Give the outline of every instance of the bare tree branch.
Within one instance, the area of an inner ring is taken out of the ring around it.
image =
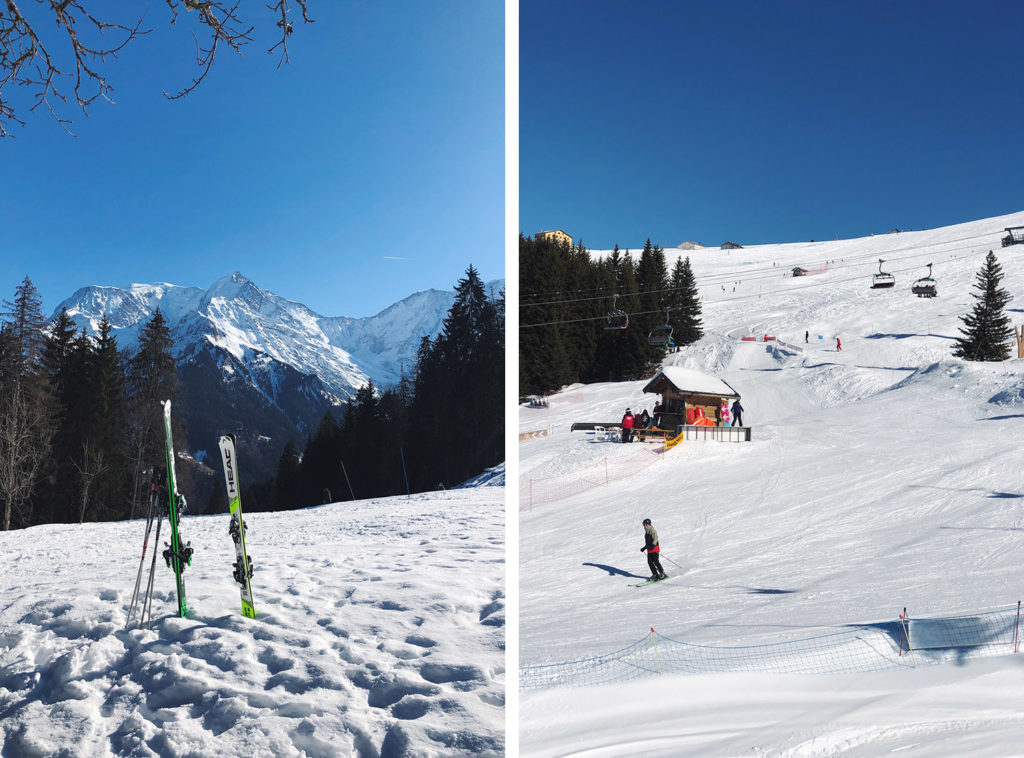
[[[44,106],[67,133],[70,120],[61,114],[61,108],[72,100],[88,116],[88,107],[101,98],[110,102],[113,89],[103,70],[105,64],[133,41],[151,31],[142,29],[145,14],[128,24],[99,17],[87,9],[95,6],[96,0],[36,0],[34,5],[26,0],[0,0],[0,137],[11,136],[10,127],[26,123],[17,113],[10,94],[13,88],[28,88],[34,101],[28,111]],[[208,76],[221,46],[226,45],[241,55],[243,46],[251,42],[255,27],[244,23],[239,12],[241,0],[164,0],[171,13],[171,25],[176,27],[182,7],[197,26],[205,27],[209,34],[204,44],[193,31],[196,47],[196,64],[200,70],[189,85],[175,94],[163,93],[170,99],[179,99],[193,92]],[[268,52],[281,49],[281,63],[288,63],[287,38],[294,32],[288,14],[293,4],[300,7],[304,23],[314,22],[308,15],[307,0],[278,0],[266,8],[276,16],[281,38]],[[35,16],[44,16],[56,23],[56,31],[42,34],[43,22],[22,11],[22,7],[36,8]]]
[[[287,46],[287,39],[294,31],[292,24],[288,19],[290,8],[287,0],[277,0],[276,4],[266,6],[280,17],[276,25],[281,31],[281,40],[268,49],[268,53],[273,53],[277,48],[281,47],[281,56],[278,67],[289,62]],[[296,0],[297,5],[301,8],[304,23],[312,23],[313,19],[309,18],[305,0]]]

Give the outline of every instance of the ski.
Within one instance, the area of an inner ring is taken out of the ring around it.
[[[186,566],[190,565],[193,551],[190,543],[182,544],[179,528],[181,514],[187,506],[184,496],[177,491],[171,423],[171,400],[163,402],[165,431],[165,451],[167,475],[168,519],[171,530],[171,542],[163,552],[163,556],[168,566],[174,570],[176,583],[179,616],[184,617],[190,612],[187,606],[183,572]]]
[[[246,549],[245,535],[246,529],[242,513],[236,463],[234,435],[225,435],[218,438],[224,471],[231,518],[229,526],[229,532],[235,547],[236,561],[233,565],[233,577],[240,586],[241,603],[243,615],[249,618],[255,618],[251,584],[253,567]]]
[[[655,584],[666,581],[673,577],[666,575],[665,579],[652,580],[654,579],[648,579],[642,582],[638,583],[630,584],[629,587],[642,587]]]

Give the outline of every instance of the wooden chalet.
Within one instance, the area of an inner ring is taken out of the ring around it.
[[[725,381],[698,371],[675,366],[663,367],[643,388],[644,393],[655,393],[661,396],[660,411],[655,414],[655,425],[663,429],[674,429],[679,425],[692,425],[700,415],[715,420],[716,411],[723,402],[731,404],[733,400],[739,399],[740,395]]]

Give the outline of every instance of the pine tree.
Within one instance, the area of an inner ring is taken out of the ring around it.
[[[537,241],[520,236],[519,254],[520,258],[520,394],[525,395],[563,386],[569,382],[573,372],[567,355],[565,333],[558,323],[566,320],[564,306],[548,293],[559,291],[565,278],[566,259],[563,248],[544,240]]]
[[[617,300],[613,297],[595,301],[604,313],[594,314],[605,316],[601,320],[594,322],[599,327],[599,331],[595,348],[588,358],[582,377],[584,381],[605,381],[609,376],[609,368],[616,361],[615,357],[620,350],[623,333],[621,329],[609,328],[608,318],[614,306],[618,310]],[[595,292],[602,293],[617,293],[618,281],[622,265],[622,255],[617,246],[607,259],[593,263],[594,272]]]
[[[54,427],[51,450],[36,493],[37,515],[43,521],[50,523],[72,520],[71,501],[66,494],[77,490],[77,474],[71,464],[72,453],[76,450],[75,416],[78,412],[77,401],[82,394],[81,387],[83,377],[77,373],[77,347],[75,326],[66,309],[62,309],[50,325],[45,337],[42,353],[42,362],[52,396]]]
[[[300,484],[298,503],[301,507],[316,505],[329,501],[339,501],[347,498],[349,491],[344,479],[341,467],[343,462],[349,469],[352,462],[344,460],[341,442],[341,430],[332,413],[328,411],[322,419],[315,434],[309,440],[303,453],[300,469]]]
[[[672,312],[675,345],[682,346],[691,344],[702,338],[703,332],[701,317],[702,312],[699,293],[688,255],[684,260],[677,260],[672,276],[672,287],[674,302],[678,310]]]
[[[432,489],[437,481],[450,486],[500,461],[503,457],[504,335],[504,301],[489,299],[474,268],[470,266],[464,279],[458,281],[455,300],[436,340],[424,339],[421,345],[416,372],[416,395],[410,411],[410,424],[416,431],[416,446],[413,467],[417,490]]]
[[[9,336],[13,348],[11,368],[14,374],[20,377],[39,366],[45,339],[46,320],[42,313],[42,299],[40,293],[27,275],[22,283],[16,288],[14,301],[4,301],[4,312],[0,314],[11,330]]]
[[[999,287],[1004,272],[991,249],[977,275],[975,287],[979,291],[972,295],[976,301],[972,311],[961,318],[964,327],[959,330],[964,336],[956,341],[954,356],[972,361],[995,361],[1004,360],[1009,352],[1008,344],[1013,333],[1009,319],[1003,311],[1012,298],[1006,290]]]
[[[53,432],[52,401],[42,361],[46,322],[42,314],[42,298],[27,276],[16,289],[14,301],[4,301],[0,340],[3,363],[0,367],[0,502],[2,506],[2,528],[6,530],[12,526],[27,526],[33,523],[32,496],[42,474],[46,471],[45,462],[50,450]]]
[[[645,337],[657,326],[665,323],[664,302],[667,286],[667,276],[664,251],[660,247],[653,245],[648,237],[636,267],[636,276],[639,295],[639,310],[642,315],[635,319],[636,325]],[[654,363],[660,360],[664,349],[647,344],[644,354],[645,363]]]
[[[177,398],[178,381],[170,330],[159,307],[139,335],[139,349],[129,362],[126,386],[129,399],[128,408],[129,451],[132,471],[131,515],[133,519],[143,499],[149,470],[154,466],[161,466],[163,459],[163,417],[161,407],[162,401]],[[186,439],[180,415],[175,414],[175,439]]]
[[[631,315],[629,328],[618,332],[615,348],[608,365],[606,378],[611,379],[627,376],[634,376],[644,371],[651,360],[651,347],[647,340],[647,331],[636,324],[635,318]],[[628,314],[637,314],[640,310],[640,298],[634,263],[631,256],[627,251],[623,258],[621,266],[621,283],[619,307]]]
[[[606,312],[601,310],[601,301],[592,298],[591,294],[597,287],[598,270],[581,240],[568,252],[565,269],[566,275],[561,290],[569,299],[575,299],[579,302],[567,304],[565,312],[570,317],[562,319],[568,322],[561,327],[568,366],[567,382],[575,382],[585,375],[593,357],[601,331],[594,320],[605,316]]]
[[[128,451],[123,431],[127,425],[127,406],[125,369],[111,325],[105,316],[101,320],[94,343],[89,381],[92,400],[88,432],[75,460],[80,473],[82,489],[91,488],[93,503],[84,502],[83,513],[88,506],[93,520],[108,520],[128,517],[130,510],[129,504]]]
[[[298,493],[300,478],[300,462],[297,448],[293,441],[288,440],[285,445],[280,458],[274,483],[274,510],[290,510],[298,508],[302,505],[298,498]]]

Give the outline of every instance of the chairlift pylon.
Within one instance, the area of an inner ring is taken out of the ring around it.
[[[927,276],[917,280],[912,287],[912,293],[920,297],[930,298],[937,296],[937,288],[935,280],[931,276],[933,263],[927,264],[929,271]]]
[[[879,273],[873,276],[871,288],[875,289],[884,288],[892,288],[895,284],[895,277],[891,273],[883,272],[882,267],[883,259],[879,259]]]
[[[613,295],[613,308],[607,315],[607,324],[604,328],[607,330],[619,330],[626,329],[629,324],[628,314],[620,309],[616,308],[617,294]]]

